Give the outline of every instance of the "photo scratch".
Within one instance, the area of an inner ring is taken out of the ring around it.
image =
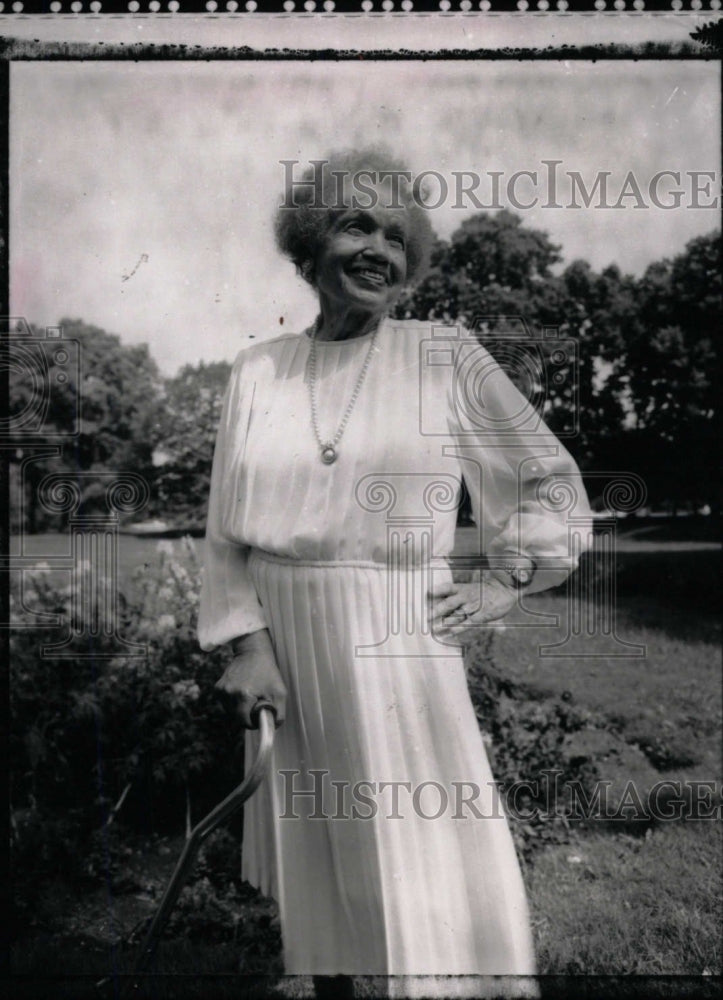
[[[124,274],[121,278],[122,282],[128,281],[131,277],[133,277],[138,270],[142,264],[146,263],[149,259],[149,255],[145,253],[142,253],[138,261],[132,271],[128,274]]]

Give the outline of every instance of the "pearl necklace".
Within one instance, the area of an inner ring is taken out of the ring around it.
[[[374,332],[371,338],[370,345],[357,381],[338,428],[332,439],[326,441],[322,440],[318,427],[316,393],[316,337],[317,327],[311,333],[311,341],[307,363],[307,377],[310,399],[312,428],[321,452],[321,461],[326,464],[331,464],[336,461],[338,455],[336,447],[343,434],[364,382],[373,354],[378,332],[378,328]]]

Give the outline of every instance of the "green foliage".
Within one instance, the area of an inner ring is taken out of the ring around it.
[[[11,412],[21,413],[39,394],[50,393],[48,410],[43,425],[48,434],[66,436],[59,456],[27,461],[24,471],[24,495],[25,523],[18,526],[30,533],[62,527],[61,515],[52,515],[38,503],[38,484],[48,472],[67,472],[73,476],[79,472],[133,470],[150,480],[152,476],[152,457],[157,409],[160,403],[161,382],[157,367],[146,344],[124,345],[117,336],[77,319],[64,318],[60,322],[64,339],[79,341],[79,378],[72,376],[63,381],[58,380],[58,366],[50,362],[46,386],[39,386],[20,365],[11,372],[9,391]],[[91,479],[78,480],[85,512],[104,509],[104,492]],[[23,457],[22,450],[12,458],[16,461]]]
[[[627,314],[635,305],[630,283],[613,266],[597,276],[585,261],[573,261],[560,276],[552,270],[560,261],[560,250],[543,231],[526,228],[519,217],[505,209],[495,214],[480,213],[463,223],[447,243],[439,241],[435,247],[430,274],[421,285],[399,303],[395,314],[467,325],[506,369],[513,381],[518,381],[518,372],[506,362],[510,340],[533,337],[546,389],[540,395],[545,420],[556,432],[581,427],[570,447],[583,467],[593,466],[599,450],[598,437],[620,428],[624,415],[616,373],[621,360],[622,329]],[[562,342],[573,340],[577,347],[577,365],[571,360],[564,370],[556,359],[557,341],[539,336],[543,328],[555,328]],[[524,377],[519,389],[527,389]],[[600,378],[601,366],[606,378]]]
[[[661,730],[661,720],[642,719],[635,723],[628,723],[624,720],[626,741],[638,747],[657,771],[661,772],[677,770],[701,763],[695,754],[695,750],[686,739],[685,734]],[[668,720],[663,719],[663,724]]]
[[[544,232],[523,227],[519,217],[504,209],[496,214],[479,213],[466,220],[453,234],[449,243],[439,240],[433,249],[430,273],[413,293],[400,301],[395,311],[396,316],[452,322],[471,323],[475,317],[529,316],[528,292],[533,292],[539,303],[547,296],[546,283],[551,277],[550,268],[559,261],[559,248],[552,243]]]
[[[559,697],[547,697],[530,691],[521,683],[514,681],[496,665],[493,654],[494,636],[488,633],[471,647],[467,657],[468,684],[487,749],[493,774],[504,798],[515,786],[524,792],[512,799],[516,811],[510,815],[512,831],[519,849],[527,859],[545,844],[566,842],[569,836],[571,813],[565,789],[571,782],[590,792],[598,775],[594,764],[583,758],[571,757],[567,746],[570,736],[586,728],[591,714],[574,706],[568,692]]]
[[[238,839],[222,828],[212,834],[202,848],[192,876],[180,895],[172,913],[164,937],[169,938],[187,938],[197,942],[233,942],[239,950],[244,972],[266,973],[279,963],[281,944],[279,920],[275,905],[240,879],[240,853]]]
[[[718,504],[710,474],[711,458],[716,448],[715,420],[718,398],[716,345],[720,329],[722,294],[720,233],[713,233],[690,241],[684,253],[649,266],[638,285],[638,310],[628,338],[627,354],[629,397],[633,418],[629,436],[631,460],[639,464],[654,495],[662,495],[675,506],[688,502]],[[675,452],[676,477],[670,477],[670,454]]]
[[[185,887],[169,922],[168,932],[170,936],[196,937],[200,934],[208,939],[223,940],[236,931],[239,920],[239,899],[233,883],[229,883],[224,889],[220,890],[212,884],[208,876],[201,876]]]
[[[723,22],[718,18],[697,27],[694,31],[690,33],[690,38],[701,44],[706,48],[719,55],[723,50]]]
[[[171,807],[180,821],[186,790],[203,803],[238,783],[241,766],[238,750],[239,731],[217,700],[213,686],[222,670],[224,652],[201,653],[194,633],[201,575],[190,540],[177,559],[167,542],[154,569],[137,571],[134,589],[125,603],[121,631],[125,638],[146,645],[147,655],[135,658],[55,660],[40,656],[38,631],[17,629],[12,634],[11,680],[11,792],[19,850],[27,839],[22,829],[41,827],[49,818],[74,817],[74,827],[66,832],[74,850],[85,835],[101,826],[128,783],[134,790],[125,809],[144,823],[169,823]],[[67,588],[58,588],[47,569],[41,566],[23,596],[33,607],[69,613],[71,597]],[[153,818],[137,814],[147,800],[159,802]],[[94,650],[100,658],[108,641],[100,635]],[[45,642],[58,637],[49,629]],[[15,607],[20,607],[20,595],[14,595]]]
[[[652,503],[678,505],[718,505],[709,471],[714,445],[716,342],[721,313],[720,232],[692,239],[680,255],[651,264],[640,280],[621,273],[615,264],[596,274],[587,262],[577,259],[557,274],[561,251],[544,232],[526,228],[519,217],[506,210],[494,214],[481,213],[465,221],[447,241],[437,240],[428,277],[398,304],[395,315],[471,326],[480,340],[505,367],[503,346],[525,333],[509,319],[522,316],[534,337],[549,326],[578,346],[577,371],[550,365],[554,342],[539,341],[545,385],[543,416],[558,434],[572,425],[578,408],[579,431],[568,445],[583,469],[611,470],[621,468],[621,455],[625,455],[625,467],[644,477]],[[670,454],[674,450],[677,475],[670,477]]]
[[[72,447],[72,462],[76,468],[149,469],[153,443],[151,437],[156,402],[160,391],[160,379],[157,367],[146,344],[124,345],[118,336],[78,320],[64,318],[60,322],[64,337],[78,340],[81,346],[79,395],[81,419],[80,434]]]
[[[158,508],[165,517],[172,517],[188,526],[200,526],[204,523],[215,439],[220,417],[224,392],[230,376],[231,366],[225,362],[206,364],[202,362],[195,366],[187,365],[173,378],[166,380],[164,402],[156,427],[156,435],[160,442],[158,452],[160,463],[156,476],[156,492]]]

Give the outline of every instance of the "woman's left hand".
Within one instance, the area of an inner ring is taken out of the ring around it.
[[[430,605],[430,619],[433,633],[442,639],[452,639],[460,644],[472,640],[479,626],[500,619],[514,607],[518,599],[518,592],[505,584],[485,570],[482,574],[482,582],[464,583],[441,583],[431,588],[428,594]]]

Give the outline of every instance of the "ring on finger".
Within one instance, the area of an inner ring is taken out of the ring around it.
[[[470,615],[462,609],[458,609],[447,615],[445,621],[447,622],[460,623],[466,621]]]

